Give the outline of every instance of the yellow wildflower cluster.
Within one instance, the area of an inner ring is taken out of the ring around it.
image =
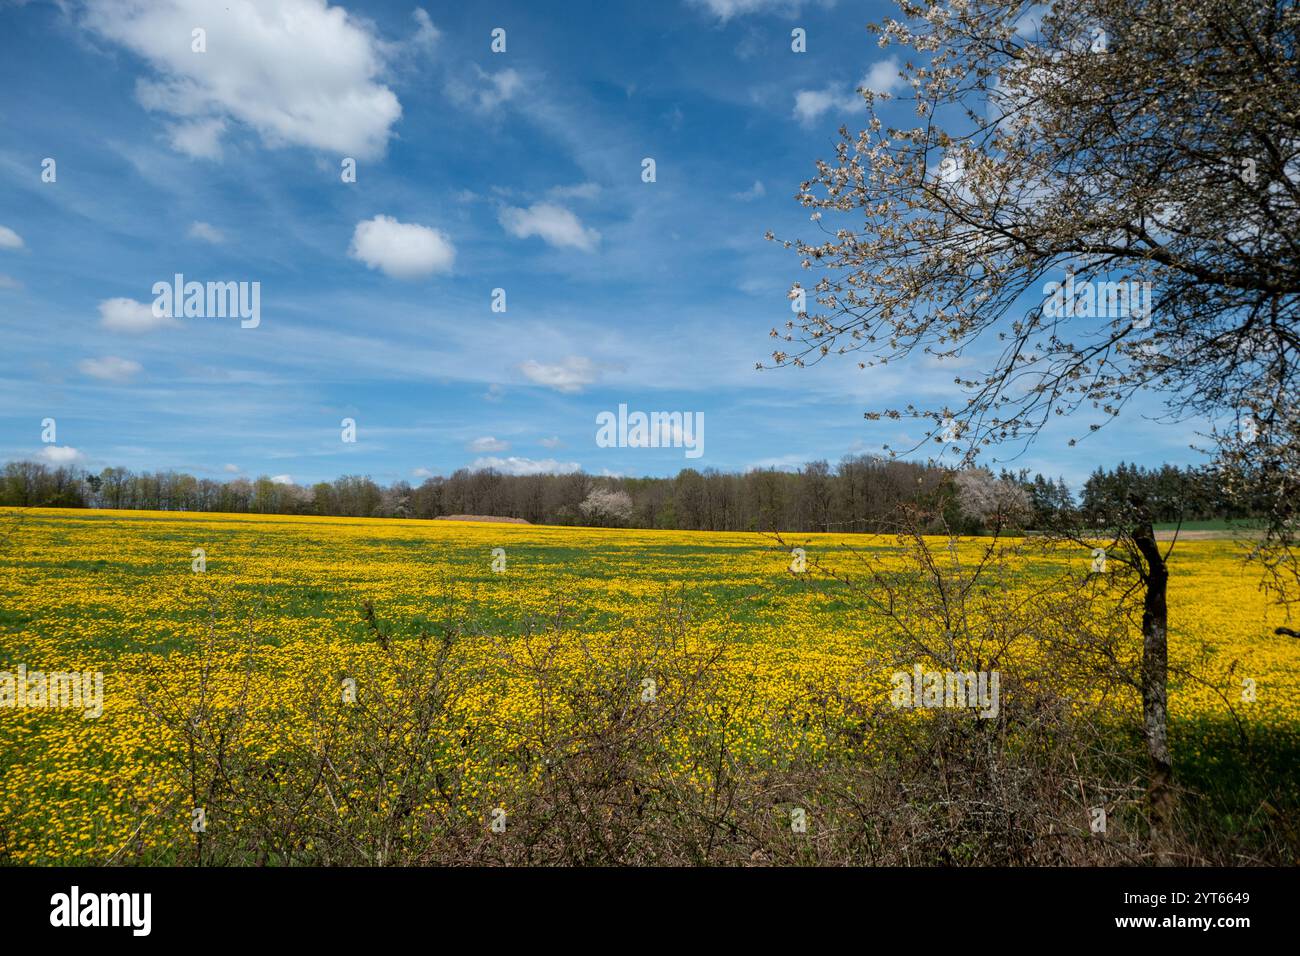
[[[177,727],[192,716],[247,711],[246,743],[266,758],[312,746],[321,714],[395,695],[403,670],[375,665],[379,642],[396,641],[410,654],[432,655],[449,629],[457,628],[455,691],[436,727],[387,727],[394,735],[445,734],[463,742],[446,752],[462,812],[483,815],[541,764],[496,759],[562,737],[574,715],[540,690],[532,669],[542,659],[551,673],[571,673],[576,695],[588,673],[623,674],[632,694],[674,696],[685,676],[680,661],[711,658],[719,670],[693,726],[729,735],[740,758],[761,765],[829,746],[826,726],[848,719],[840,700],[888,700],[890,675],[874,665],[887,631],[880,612],[823,577],[792,572],[791,547],[805,548],[810,564],[852,575],[864,552],[886,564],[900,559],[893,539],[807,534],[783,543],[765,535],[540,527],[504,524],[275,516],[41,510],[0,514],[10,528],[0,544],[0,672],[103,672],[103,715],[93,719],[71,709],[0,706],[0,854],[16,862],[106,863],[142,836],[164,843],[189,833],[194,797],[184,789]],[[1284,618],[1267,600],[1230,541],[1181,543],[1174,552],[1171,588],[1171,659],[1210,677],[1174,683],[1170,709],[1175,722],[1210,715],[1293,732],[1300,723],[1300,657],[1295,640],[1272,634]],[[653,668],[666,608],[682,620],[673,671]],[[341,815],[369,792],[359,771],[338,795]],[[1086,568],[1092,555],[1084,551],[1052,557],[1050,564]],[[369,795],[382,811],[392,796],[379,788]],[[682,738],[680,773],[692,773]],[[555,644],[552,633],[579,635]],[[573,628],[554,630],[559,615]]]

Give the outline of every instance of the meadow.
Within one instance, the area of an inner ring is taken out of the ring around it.
[[[350,862],[344,843],[364,862],[428,862],[431,842],[453,839],[468,858],[493,835],[494,813],[526,830],[538,782],[563,760],[592,753],[591,715],[618,729],[635,777],[627,793],[649,790],[686,802],[749,778],[775,821],[819,799],[772,775],[834,762],[868,761],[893,739],[878,716],[889,713],[890,673],[911,659],[898,642],[898,622],[844,582],[871,562],[903,573],[904,549],[891,536],[672,532],[406,520],[37,509],[0,513],[0,670],[103,672],[103,715],[91,720],[72,710],[0,707],[0,860],[19,864],[165,862]],[[1231,540],[1180,542],[1171,562],[1171,723],[1180,778],[1209,797],[1220,825],[1250,832],[1268,814],[1283,840],[1293,831],[1300,730],[1298,642],[1272,633],[1285,617],[1269,603]],[[1018,553],[981,603],[982,627],[1034,615],[1036,587],[1061,575],[1087,575],[1089,553],[1063,549]],[[1021,633],[996,662],[1025,688],[1064,670]],[[1139,701],[1121,688],[1087,701],[1123,741]],[[936,554],[973,562],[987,541],[934,539]],[[308,818],[323,814],[349,834],[335,844]],[[792,547],[807,551],[809,573],[792,572]],[[1087,794],[1078,797],[1080,839],[1087,838]],[[359,819],[367,814],[384,817],[382,840]],[[1090,696],[1087,679],[1079,679],[1071,706]],[[391,705],[403,693],[416,703],[404,710]],[[204,834],[194,828],[195,807],[203,808]]]

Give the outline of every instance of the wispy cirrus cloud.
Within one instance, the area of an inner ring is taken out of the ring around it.
[[[115,356],[103,356],[105,357],[83,359],[78,363],[78,367],[81,372],[89,377],[118,384],[127,382],[142,371],[142,366],[136,361]]]
[[[553,187],[548,191],[548,195],[556,199],[570,199],[591,200],[597,198],[601,192],[601,186],[597,183],[588,181],[574,185]]]
[[[530,381],[565,393],[575,393],[594,383],[599,378],[599,371],[594,362],[583,356],[570,356],[557,363],[542,363],[535,360],[528,360],[520,365],[520,370]]]
[[[689,0],[691,5],[702,9],[724,23],[734,18],[752,14],[772,14],[790,16],[798,14],[805,4],[804,0]],[[835,0],[822,0],[821,6],[832,6]]]
[[[202,221],[194,221],[187,232],[188,237],[219,245],[224,242],[226,237],[223,232],[210,224]]]
[[[515,97],[524,87],[524,80],[520,73],[511,67],[495,72],[485,71],[476,64],[470,64],[470,71],[452,77],[448,82],[447,91],[450,98],[459,105],[484,113],[491,113]]]

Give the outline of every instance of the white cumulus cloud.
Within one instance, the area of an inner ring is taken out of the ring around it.
[[[861,82],[860,87],[879,94],[892,94],[906,88],[908,84],[900,74],[901,67],[897,58],[892,56],[874,63]]]
[[[834,106],[841,95],[830,89],[817,91],[811,90],[801,90],[796,92],[795,99],[794,115],[802,124],[809,125]]]
[[[408,280],[418,279],[436,272],[449,272],[454,264],[455,249],[449,237],[440,230],[423,225],[402,223],[389,216],[379,215],[357,224],[348,254],[372,269],[378,269],[393,278]]]
[[[24,245],[24,241],[15,231],[8,227],[0,225],[0,249],[11,250],[23,249]]]
[[[502,473],[512,475],[565,474],[581,471],[581,465],[576,462],[563,462],[553,459],[536,460],[524,457],[511,456],[506,458],[489,456],[476,459],[471,465],[471,469],[486,469],[490,468]]]
[[[470,451],[479,453],[490,452],[501,452],[509,449],[509,443],[491,436],[477,438],[470,442],[468,447]]]
[[[811,125],[827,112],[845,113],[864,107],[864,101],[857,89],[866,89],[878,94],[892,94],[905,87],[906,83],[899,75],[900,64],[896,58],[890,57],[874,64],[854,90],[831,86],[818,90],[798,90],[795,95],[794,117],[803,125]]]
[[[119,297],[100,301],[99,306],[102,327],[111,331],[135,334],[141,334],[160,328],[176,325],[175,321],[167,316],[155,316],[151,304],[143,303],[132,299]]]
[[[499,213],[499,221],[508,233],[518,238],[539,237],[552,246],[577,248],[586,251],[592,251],[600,241],[600,233],[594,229],[584,227],[576,215],[564,207],[548,202],[540,202],[525,208],[504,206]]]
[[[267,146],[298,145],[366,159],[382,155],[402,109],[395,93],[381,82],[389,59],[401,46],[381,41],[368,22],[322,0],[233,0],[227,4],[198,0],[85,0],[81,21],[87,29],[132,51],[149,63],[154,75],[137,83],[137,97],[146,108],[175,118],[171,136],[174,147],[192,155],[216,157],[227,121],[234,121],[254,130]],[[193,51],[192,30],[206,30],[206,52]],[[416,43],[428,37],[431,26],[417,20]]]
[[[67,465],[80,461],[84,456],[78,449],[68,446],[44,445],[39,453],[40,458],[53,465]]]

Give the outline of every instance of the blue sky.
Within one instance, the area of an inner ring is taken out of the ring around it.
[[[181,470],[212,477],[274,475],[304,483],[353,472],[409,481],[475,464],[522,472],[580,467],[592,474],[664,475],[688,466],[740,470],[895,448],[923,434],[916,424],[864,421],[865,409],[953,401],[953,369],[924,361],[864,371],[845,360],[806,370],[754,370],[772,351],[767,331],[790,317],[786,289],[806,277],[796,257],[762,235],[809,236],[814,228],[793,197],[817,158],[830,156],[837,126],[866,116],[851,92],[866,76],[887,87],[895,72],[864,26],[891,11],[881,3],[672,0],[656,3],[325,4],[324,0],[68,0],[62,3],[0,1],[0,457]],[[1078,480],[1101,462],[1194,462],[1195,425],[1159,425],[1148,401],[1072,450],[1066,440],[1087,431],[1085,418],[1050,428],[1015,464]],[[597,448],[595,416],[624,402],[631,409],[704,413],[704,456],[689,461],[680,448]],[[261,324],[248,329],[232,318],[154,319],[152,286],[179,273],[190,280],[260,282]],[[42,419],[57,420],[57,445],[41,444]],[[792,28],[807,30],[807,53],[791,52]],[[341,419],[356,419],[357,442],[341,441]],[[357,160],[356,183],[340,181],[344,157]],[[505,29],[506,52],[491,52],[493,29]],[[656,182],[642,182],[643,158],[655,159]],[[56,160],[57,181],[42,182],[44,158]],[[206,30],[206,52],[193,51],[192,28]],[[506,290],[506,312],[490,309],[495,288]]]

